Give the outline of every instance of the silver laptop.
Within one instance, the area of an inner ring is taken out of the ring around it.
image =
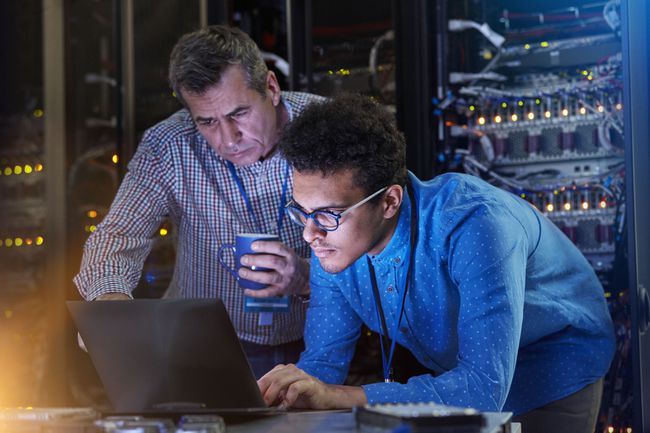
[[[231,409],[253,412],[266,408],[255,379],[223,303],[216,299],[140,299],[128,301],[68,301],[67,305],[115,411],[121,413],[174,412],[200,412],[213,409]]]

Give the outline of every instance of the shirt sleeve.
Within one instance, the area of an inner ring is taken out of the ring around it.
[[[136,153],[130,162],[128,172],[125,176],[107,215],[90,236],[85,244],[80,271],[73,279],[81,295],[87,300],[92,300],[104,293],[115,292],[131,295],[132,290],[136,287],[140,278],[144,262],[152,247],[155,234],[168,213],[167,195],[164,186],[165,177],[161,165],[161,159],[155,150],[156,136],[149,131],[144,137]]]
[[[459,299],[459,311],[457,327],[458,341],[457,366],[438,376],[425,375],[413,377],[405,384],[383,383],[364,386],[369,403],[407,402],[420,402],[427,401],[488,411],[500,411],[505,403],[513,378],[522,326],[526,268],[529,244],[525,229],[506,209],[483,206],[470,213],[448,236],[448,275],[458,289]]]
[[[304,338],[305,342],[305,350],[301,355],[297,367],[329,384],[342,384],[345,380],[360,332],[362,321],[339,290],[334,280],[321,267],[317,258],[312,256],[311,265],[310,283],[311,289],[311,299],[307,313]]]

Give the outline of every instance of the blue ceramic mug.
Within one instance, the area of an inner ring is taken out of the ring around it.
[[[249,254],[257,254],[252,249],[252,243],[259,240],[266,241],[279,241],[278,235],[266,234],[241,233],[236,235],[235,240],[235,244],[225,244],[220,247],[218,251],[218,255],[219,263],[235,277],[239,284],[240,288],[258,290],[263,289],[268,285],[252,281],[239,277],[238,272],[239,268],[242,267],[241,260],[242,256]],[[232,251],[235,258],[235,269],[231,268],[224,260],[223,255],[227,251]],[[257,267],[247,268],[256,271],[269,271],[269,268]]]

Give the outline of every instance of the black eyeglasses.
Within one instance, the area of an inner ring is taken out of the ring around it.
[[[388,189],[388,187],[384,187],[368,196],[357,203],[349,207],[345,210],[343,212],[337,213],[327,210],[316,210],[310,213],[308,213],[301,209],[293,200],[287,204],[285,208],[293,222],[304,227],[309,219],[312,219],[317,227],[325,231],[334,231],[339,227],[341,218],[355,209],[361,206],[383,192]]]

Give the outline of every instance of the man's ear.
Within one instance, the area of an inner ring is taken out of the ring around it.
[[[404,190],[402,186],[395,184],[388,187],[383,196],[384,216],[385,219],[389,219],[395,216],[398,212],[402,202],[403,198]]]
[[[267,91],[270,96],[272,100],[273,106],[276,107],[280,103],[281,95],[281,89],[278,81],[276,76],[273,71],[268,71],[266,83],[267,87]]]

